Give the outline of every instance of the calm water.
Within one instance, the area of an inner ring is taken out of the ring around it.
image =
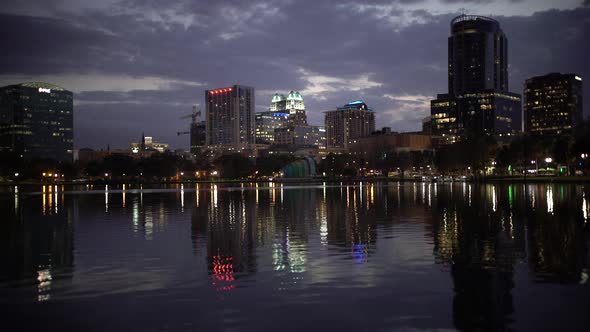
[[[181,185],[160,189],[111,187],[67,188],[51,186],[16,189],[0,194],[0,301],[3,325],[10,323],[25,329],[181,331],[270,330],[474,330],[590,330],[590,221],[590,185],[494,185],[402,183],[357,183],[353,185],[316,185],[303,186],[262,184],[224,185]]]

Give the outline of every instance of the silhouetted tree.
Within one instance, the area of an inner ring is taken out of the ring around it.
[[[223,155],[217,158],[214,162],[214,167],[220,171],[221,177],[225,178],[234,179],[243,178],[253,174],[253,170],[254,168],[252,162],[246,157],[241,154],[234,153],[236,154],[229,154]]]

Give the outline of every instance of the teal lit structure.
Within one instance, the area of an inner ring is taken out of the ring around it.
[[[292,178],[311,177],[316,176],[316,164],[314,159],[310,157],[305,157],[305,158],[295,161],[283,167],[280,171],[283,173],[283,177],[288,178]]]

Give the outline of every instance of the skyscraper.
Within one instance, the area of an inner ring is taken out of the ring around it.
[[[270,112],[280,112],[289,114],[287,121],[289,125],[307,125],[307,120],[303,96],[298,92],[291,91],[287,96],[278,93],[274,95],[271,101]]]
[[[74,144],[73,127],[73,93],[55,85],[38,82],[28,82],[0,88],[0,150],[11,151],[20,155],[24,158],[47,158],[62,161],[72,161]]]
[[[507,39],[498,22],[488,17],[469,15],[461,15],[451,20],[451,35],[448,40],[448,94],[438,94],[436,99],[431,101],[432,135],[447,137],[442,143],[452,143],[467,136],[493,135],[500,139],[512,136],[521,131],[522,123],[520,95],[508,91],[508,74]]]
[[[508,64],[507,47],[507,39],[498,22],[488,17],[469,15],[461,15],[451,20],[451,35],[448,39],[448,76],[449,94],[456,95],[462,95],[470,93],[477,93],[484,90],[508,91],[508,79],[507,68]]]
[[[220,148],[224,150],[237,151],[244,149],[255,142],[255,115],[254,88],[239,85],[235,85],[231,87],[215,89],[206,91],[206,139],[207,145],[213,148]]]
[[[525,132],[544,135],[557,135],[565,133],[571,133],[577,124],[582,121],[582,78],[575,74],[568,74],[553,73],[542,76],[533,77],[526,80],[524,88],[524,96],[525,100],[524,104]]]
[[[327,140],[327,148],[342,148],[347,149],[350,141],[356,138],[368,136],[375,130],[375,115],[372,109],[368,108],[366,104],[361,100],[356,100],[334,110],[325,112],[325,125]]]
[[[287,120],[289,116],[289,113],[274,111],[267,111],[263,112],[257,112],[255,116],[256,130],[256,143],[263,144],[272,144],[274,141],[274,133],[275,129],[280,128],[287,125]]]

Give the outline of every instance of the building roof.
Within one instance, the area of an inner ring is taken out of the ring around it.
[[[301,94],[297,91],[296,92],[292,91],[291,91],[287,97],[286,99],[289,100],[298,100],[303,101],[303,98]]]
[[[272,102],[277,102],[282,101],[286,99],[286,97],[282,94],[275,93],[275,95],[273,95],[271,103]]]
[[[16,84],[23,87],[36,88],[41,88],[50,89],[58,91],[67,91],[67,90],[59,86],[52,84],[41,82],[23,82],[25,83]]]

